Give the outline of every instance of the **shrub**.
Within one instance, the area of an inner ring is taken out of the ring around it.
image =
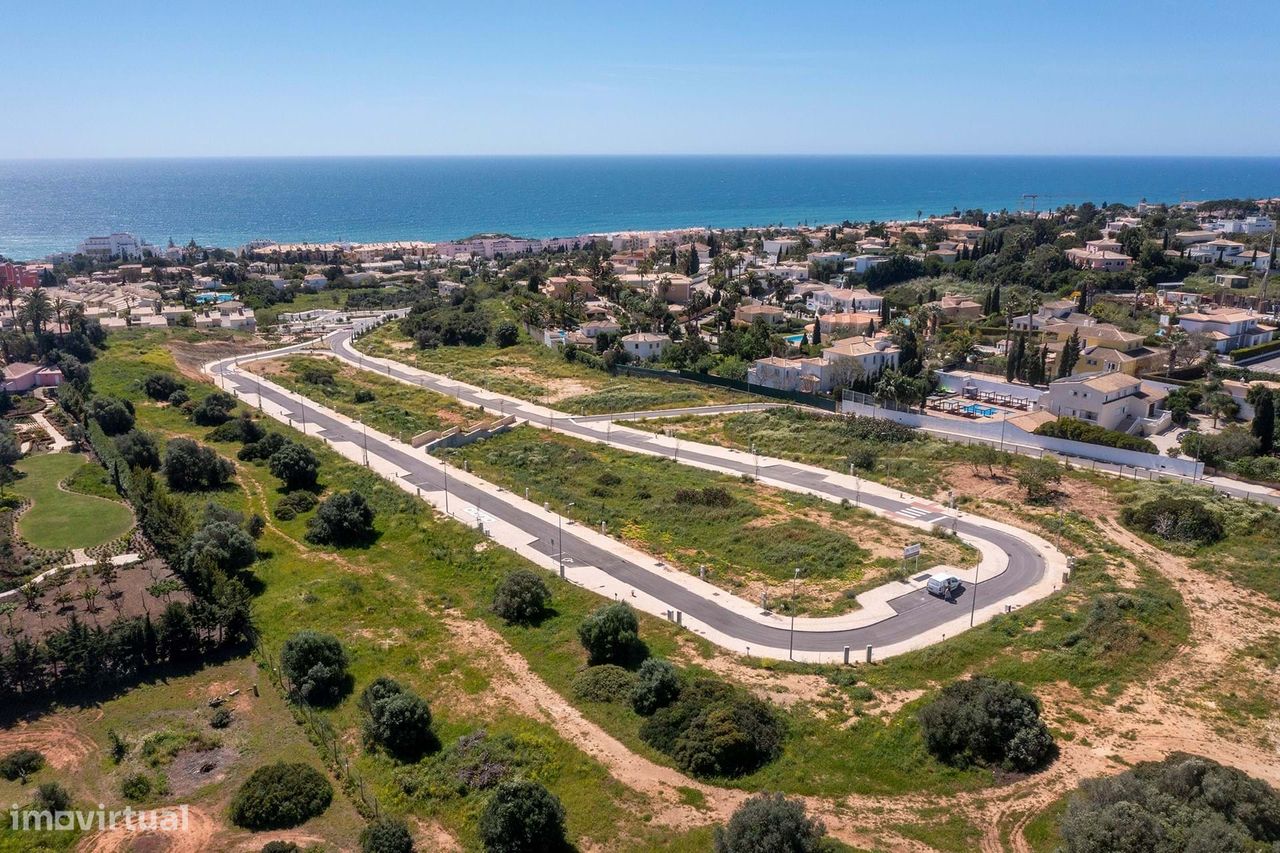
[[[1221,540],[1225,534],[1222,523],[1201,501],[1191,498],[1159,497],[1136,506],[1127,506],[1122,509],[1121,519],[1129,527],[1171,541],[1208,544]]]
[[[185,389],[179,388],[168,397],[168,402],[171,407],[180,407],[190,401],[190,395]]]
[[[275,840],[267,843],[261,848],[260,853],[298,853],[301,849],[297,844],[292,842],[279,840]]]
[[[231,442],[238,442],[244,444],[258,442],[266,433],[262,426],[250,416],[249,412],[244,412],[239,417],[230,419],[218,426],[209,433],[207,437],[210,441]]]
[[[500,783],[486,804],[479,821],[479,835],[487,853],[533,853],[537,851],[556,851],[564,847],[564,809],[558,799],[539,783],[525,780],[514,780]]]
[[[1018,483],[1025,491],[1028,501],[1032,503],[1042,503],[1048,501],[1054,494],[1056,484],[1061,481],[1061,470],[1056,462],[1050,458],[1039,458],[1025,461],[1018,471],[1017,476]]]
[[[351,545],[365,543],[372,539],[375,532],[373,525],[374,512],[359,492],[346,491],[334,494],[321,502],[315,516],[310,519],[305,539],[314,544]]]
[[[122,435],[117,436],[114,440],[115,447],[130,468],[140,468],[153,471],[160,469],[161,461],[159,448],[153,436],[146,432],[137,429],[133,429]]]
[[[224,729],[230,726],[233,716],[231,709],[221,708],[214,712],[210,719],[210,727],[216,729]]]
[[[145,394],[154,401],[168,401],[174,393],[183,388],[182,384],[169,374],[161,373],[153,373],[145,378],[142,383],[142,388]]]
[[[212,449],[185,438],[178,438],[170,441],[166,446],[163,463],[163,471],[170,488],[180,491],[194,491],[218,488],[229,480],[233,471],[231,463],[221,457]]]
[[[206,523],[193,534],[187,548],[184,563],[189,572],[203,566],[213,566],[225,572],[239,571],[252,565],[257,556],[256,546],[251,535],[241,527],[228,521],[219,520]]]
[[[297,516],[297,512],[290,506],[282,503],[278,505],[275,511],[275,515],[279,520],[286,521],[294,520]]]
[[[288,441],[268,459],[269,468],[272,474],[283,481],[286,487],[291,490],[315,488],[319,469],[318,462],[311,450],[298,442]]]
[[[403,686],[394,679],[387,676],[380,676],[365,687],[361,694],[358,704],[361,710],[367,714],[372,713],[373,706],[379,701],[403,694],[405,690]]]
[[[355,403],[360,404],[372,402],[376,399],[376,395],[370,390],[363,388],[358,388],[353,395],[353,399]]]
[[[823,849],[823,837],[826,831],[821,821],[808,818],[803,801],[799,799],[785,799],[782,794],[761,793],[746,799],[734,812],[727,825],[716,829],[714,840],[715,853],[816,853]]]
[[[37,810],[44,810],[55,812],[68,810],[72,802],[70,794],[63,786],[56,782],[48,782],[38,785],[34,799],[34,804]]]
[[[295,632],[285,643],[281,655],[281,665],[297,696],[309,704],[316,705],[332,705],[349,689],[348,657],[340,642],[334,637],[309,630]]]
[[[259,461],[268,459],[284,446],[288,439],[278,433],[267,433],[258,441],[246,444],[237,452],[237,458],[243,461]]]
[[[680,488],[675,491],[673,498],[677,504],[723,508],[732,505],[733,501],[732,495],[724,487],[712,486],[699,489],[690,489]]]
[[[640,666],[630,699],[633,708],[639,715],[648,716],[675,701],[680,691],[680,683],[676,668],[667,661],[652,658],[647,660]]]
[[[109,436],[119,435],[127,432],[133,428],[135,420],[133,407],[127,400],[106,396],[98,396],[91,401],[88,408],[89,414],[98,424],[101,429]]]
[[[505,321],[497,325],[494,331],[494,341],[497,346],[501,348],[506,348],[515,345],[518,341],[518,328],[514,322],[509,321]]]
[[[785,732],[782,721],[768,705],[751,695],[718,681],[699,679],[690,684],[670,706],[658,710],[641,726],[640,735],[647,743],[674,759],[679,767],[697,776],[735,777],[749,773],[777,757],[780,753]]]
[[[1266,783],[1204,757],[1175,752],[1160,762],[1145,762],[1113,777],[1083,780],[1067,807],[1059,825],[1065,853],[1174,853],[1178,851],[1228,851],[1271,848],[1280,840],[1280,795]]]
[[[1052,737],[1040,717],[1040,704],[1026,689],[1012,682],[981,676],[954,682],[943,689],[938,697],[920,710],[918,717],[926,748],[943,763],[963,768],[971,764],[999,765],[1008,770],[1028,771],[1039,767],[1052,757],[1055,747]]]
[[[315,507],[318,501],[314,493],[307,490],[298,490],[287,493],[278,503],[276,513],[278,517],[284,518],[281,512],[286,509],[290,512],[289,519],[309,511]]]
[[[408,691],[401,691],[369,703],[368,714],[362,730],[367,744],[380,746],[393,756],[404,761],[416,761],[424,754],[434,748],[437,742],[431,728],[432,718],[428,704],[420,696]]]
[[[1109,429],[1081,420],[1065,416],[1039,426],[1033,431],[1037,435],[1060,438],[1098,445],[1147,453],[1158,453],[1156,446],[1150,441],[1144,438]]]
[[[362,853],[412,853],[414,846],[410,831],[403,820],[384,816],[371,823],[360,833],[360,844]]]
[[[45,764],[45,759],[42,753],[32,749],[23,748],[13,751],[0,758],[0,776],[9,781],[20,781],[25,783],[29,777],[40,770]]]
[[[230,808],[230,818],[236,825],[253,830],[262,830],[294,827],[322,813],[331,805],[333,791],[328,779],[313,767],[306,764],[281,762],[260,767],[249,776],[233,797]]]
[[[593,702],[614,702],[629,696],[635,683],[635,676],[623,668],[612,664],[589,667],[575,676],[572,685],[575,696],[580,699]]]
[[[150,778],[142,773],[136,773],[125,777],[121,783],[121,793],[128,801],[139,802],[150,796],[152,791],[152,784]]]
[[[495,591],[492,607],[493,612],[509,624],[527,624],[535,622],[545,613],[550,601],[550,592],[542,577],[527,569],[518,569],[508,574],[500,583]]]
[[[201,426],[218,426],[227,421],[237,404],[235,398],[228,394],[221,392],[214,392],[204,398],[191,410],[191,418],[194,423]]]
[[[841,431],[847,438],[866,441],[890,443],[902,443],[919,440],[921,436],[920,432],[914,427],[893,421],[867,416],[854,416],[843,418],[841,425]],[[800,419],[811,419],[818,417],[799,411]]]
[[[594,664],[629,661],[636,653],[639,646],[638,621],[634,610],[624,602],[618,602],[598,608],[587,616],[578,627],[578,636],[588,655],[588,664]]]

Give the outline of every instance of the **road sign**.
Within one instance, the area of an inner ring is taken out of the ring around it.
[[[904,547],[903,552],[903,558],[905,559],[919,556],[921,552],[921,546],[918,542]]]

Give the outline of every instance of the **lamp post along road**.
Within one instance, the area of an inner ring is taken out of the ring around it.
[[[558,531],[557,536],[558,540],[557,545],[557,553],[558,557],[559,573],[562,578],[565,576],[564,567],[563,538],[563,511],[557,511],[557,527]],[[564,510],[571,508],[576,504],[573,501],[565,505]]]
[[[789,640],[789,659],[794,660],[794,631],[797,602],[797,590],[798,578],[802,569],[797,567],[794,571],[792,593],[793,591],[790,623]]]

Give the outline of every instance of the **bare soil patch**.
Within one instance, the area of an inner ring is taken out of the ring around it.
[[[238,751],[231,746],[224,746],[209,750],[186,749],[178,754],[168,768],[167,775],[169,787],[173,796],[179,798],[186,797],[206,785],[221,781],[227,777],[230,768],[239,757]]]
[[[265,342],[256,338],[249,339],[238,338],[223,340],[204,340],[192,342],[179,340],[169,340],[167,346],[173,356],[179,372],[191,380],[200,382],[207,381],[207,377],[202,374],[201,367],[211,361],[260,351],[270,346]]]

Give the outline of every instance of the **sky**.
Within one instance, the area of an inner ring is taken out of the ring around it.
[[[216,3],[58,0],[20,3],[4,3],[0,96],[6,116],[0,159],[84,157],[565,154],[1070,154],[1280,155],[1280,2],[998,0],[981,3],[817,1],[614,2],[373,0],[357,3],[222,0]]]

